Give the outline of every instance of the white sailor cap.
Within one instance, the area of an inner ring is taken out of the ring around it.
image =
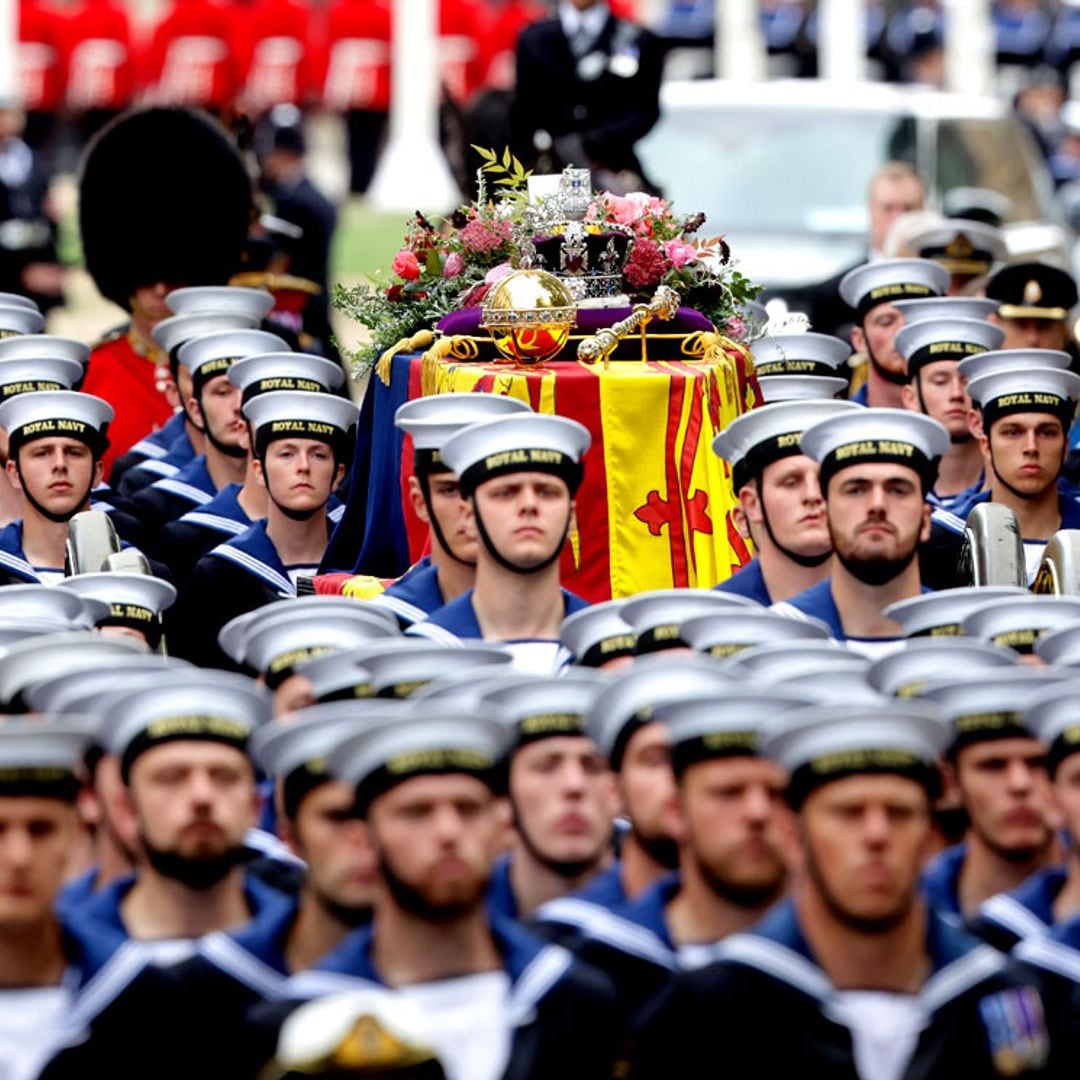
[[[951,317],[943,317],[915,322],[904,326],[896,333],[895,348],[906,359],[908,379],[914,379],[923,366],[943,360],[955,361],[999,349],[1004,340],[1004,330],[985,320]]]
[[[394,425],[412,436],[415,464],[428,472],[446,469],[441,460],[441,449],[446,441],[466,426],[513,414],[532,412],[527,403],[506,395],[471,393],[452,393],[426,396],[403,403],[395,412]]]
[[[589,708],[585,729],[616,773],[621,769],[625,752],[634,734],[655,719],[655,709],[661,704],[690,698],[719,697],[739,688],[738,683],[723,674],[719,665],[700,657],[692,656],[666,657],[641,657],[633,665],[608,680],[605,688]]]
[[[999,417],[1019,413],[1048,413],[1059,417],[1067,429],[1072,419],[1076,401],[1080,396],[1080,377],[1068,370],[1043,367],[1023,366],[980,376],[970,380],[967,387],[969,397],[981,410],[986,431]]]
[[[847,362],[851,355],[851,347],[841,339],[828,335],[810,332],[768,335],[754,342],[751,349],[753,357],[755,373],[759,376],[794,375],[834,376]]]
[[[0,306],[9,307],[25,308],[34,311],[39,311],[39,308],[35,301],[19,293],[5,292],[0,292]]]
[[[85,713],[96,711],[101,698],[105,695],[116,692],[118,685],[125,690],[156,681],[184,670],[190,675],[195,671],[194,665],[180,658],[147,652],[118,655],[98,663],[95,668],[60,673],[33,683],[24,690],[22,696],[29,708],[38,713]]]
[[[900,625],[905,637],[954,637],[963,634],[963,619],[973,610],[992,600],[1030,596],[1028,590],[1018,586],[966,586],[927,593],[893,603],[884,609],[883,614]]]
[[[689,648],[680,632],[681,624],[696,616],[735,609],[761,610],[761,606],[755,601],[737,594],[699,588],[674,588],[652,590],[636,594],[625,601],[622,614],[637,636],[636,654],[640,655],[675,648]]]
[[[949,735],[936,707],[920,702],[885,700],[867,704],[846,705],[833,703],[781,713],[775,720],[767,721],[759,733],[758,752],[781,765],[789,775],[787,799],[797,809],[811,792],[824,785],[854,775],[883,773],[904,775],[922,784],[933,797],[939,791],[940,777],[937,763]]]
[[[172,353],[187,342],[202,336],[224,331],[234,331],[258,328],[259,320],[253,316],[236,313],[203,313],[201,314],[175,315],[156,324],[151,331],[154,341],[171,359],[175,359]]]
[[[605,691],[610,682],[601,676],[585,669],[574,669],[557,678],[538,678],[534,676],[523,676],[519,681],[496,685],[484,694],[483,701],[508,729],[515,747],[547,738],[565,736],[587,736],[587,716],[593,705]]]
[[[275,719],[255,731],[248,746],[249,755],[264,773],[280,781],[284,817],[295,820],[301,802],[311,792],[335,778],[330,771],[330,758],[343,743],[374,726],[411,715],[403,703],[338,701],[333,703],[313,706]]]
[[[245,676],[221,671],[202,670],[176,678],[163,679],[160,685],[141,687],[110,697],[107,710],[102,717],[101,740],[107,750],[120,758],[121,772],[126,781],[134,761],[143,753],[166,742],[181,740],[220,742],[246,752],[247,742],[253,731],[271,718],[271,697],[267,690]]]
[[[45,323],[44,317],[37,309],[24,306],[0,306],[0,339],[17,336],[41,334],[44,329]]]
[[[501,786],[501,765],[509,740],[509,729],[504,723],[490,717],[425,708],[421,716],[410,704],[408,714],[371,727],[344,742],[331,754],[330,771],[356,787],[358,813],[365,817],[373,800],[398,785],[418,776],[437,774],[465,774],[479,779],[496,792]]]
[[[1046,634],[1038,639],[1034,646],[1034,652],[1047,663],[1068,666],[1080,665],[1080,619],[1077,622]]]
[[[75,339],[51,334],[36,334],[0,340],[0,362],[33,360],[60,359],[76,362],[84,372],[89,361],[90,349],[88,345]]]
[[[717,455],[728,462],[732,470],[733,486],[736,491],[761,474],[766,466],[785,457],[803,454],[800,444],[802,433],[819,422],[848,412],[857,413],[866,411],[852,401],[810,400],[768,404],[737,417],[713,439],[712,448]]]
[[[958,372],[970,381],[982,376],[1008,370],[1038,368],[1068,369],[1071,364],[1071,357],[1067,352],[1047,349],[1005,349],[991,351],[964,359],[959,363]]]
[[[792,680],[776,682],[776,688],[783,689],[788,686],[816,704],[850,704],[867,705],[888,700],[886,696],[876,689],[868,680],[869,665],[853,664],[834,669],[805,673]],[[768,692],[772,692],[773,687],[769,686]]]
[[[0,796],[57,798],[73,803],[81,786],[79,775],[84,753],[91,741],[90,727],[73,717],[40,717],[7,719],[0,728]]]
[[[1080,686],[1076,680],[1070,680],[1057,683],[1037,693],[1026,709],[1024,719],[1026,728],[1048,748],[1047,766],[1052,777],[1064,759],[1080,752],[1080,717],[1077,712],[1077,702]]]
[[[269,623],[307,617],[311,611],[328,615],[340,612],[350,612],[361,609],[368,615],[380,620],[387,626],[389,636],[400,632],[396,617],[387,609],[343,596],[317,595],[279,600],[244,613],[227,622],[218,635],[218,646],[235,664],[246,666],[246,647],[249,637]]]
[[[251,355],[235,361],[228,371],[228,379],[241,389],[243,402],[263,393],[275,391],[298,391],[322,393],[338,389],[344,381],[344,372],[340,364],[315,354],[288,352],[275,352]]]
[[[830,635],[829,627],[815,618],[799,619],[789,618],[768,609],[748,609],[738,608],[696,616],[681,623],[680,636],[691,648],[719,659],[724,659],[764,642],[782,641],[826,640]]]
[[[101,602],[76,596],[70,592],[49,586],[29,583],[17,585],[10,585],[0,588],[0,624],[28,620],[44,620],[59,624],[68,624],[68,629],[89,628],[108,612],[108,606]]]
[[[919,474],[926,490],[932,488],[940,458],[950,449],[950,437],[943,425],[928,416],[903,409],[876,408],[851,411],[822,420],[804,431],[800,443],[801,451],[819,463],[821,489],[826,492],[830,478],[842,469],[870,462],[886,462],[905,465]]]
[[[846,378],[808,375],[774,375],[758,377],[758,383],[763,401],[767,404],[775,404],[795,401],[818,400],[834,400],[840,398],[849,387]]]
[[[458,475],[463,495],[467,497],[483,482],[505,474],[517,472],[545,472],[563,478],[573,495],[580,485],[583,472],[582,459],[591,443],[591,435],[584,425],[564,417],[529,413],[522,413],[470,425],[447,439],[441,450],[442,462],[452,472]]]
[[[903,698],[917,696],[932,682],[945,678],[957,670],[973,670],[1011,667],[1019,663],[1019,656],[1012,650],[962,637],[922,638],[909,641],[904,649],[885,656],[874,662],[867,673],[868,681],[883,694]]]
[[[921,230],[909,238],[908,246],[922,258],[931,259],[945,267],[953,275],[982,275],[988,272],[993,264],[1005,258],[1008,251],[1001,230],[980,221],[950,218]]]
[[[430,1019],[420,1006],[395,991],[368,984],[362,988],[303,1003],[288,1015],[281,1026],[274,1062],[276,1076],[329,1074],[339,1076],[411,1075],[414,1068],[425,1069],[425,1075],[443,1075],[437,1051],[432,1047]]]
[[[794,680],[799,674],[822,670],[839,670],[868,664],[867,659],[832,640],[810,640],[798,642],[780,641],[760,644],[736,654],[723,663],[723,671],[729,678],[750,679],[761,682]]]
[[[934,320],[942,318],[986,319],[997,310],[997,302],[983,297],[958,297],[947,296],[895,301],[895,306],[903,314],[906,326],[925,320]]]
[[[486,645],[479,643],[449,648],[419,638],[414,645],[411,640],[400,643],[396,650],[369,650],[361,662],[368,669],[375,695],[380,698],[403,699],[412,696],[417,690],[443,675],[467,668],[474,669],[475,678],[484,678],[490,669],[511,664],[512,658],[510,653],[494,644]]]
[[[175,316],[202,314],[239,314],[259,322],[268,315],[275,305],[274,296],[269,291],[258,288],[230,286],[195,286],[174,289],[165,296],[165,303]]]
[[[1080,597],[1032,595],[990,601],[971,611],[963,618],[962,626],[965,635],[1014,649],[1021,654],[1031,653],[1037,640],[1044,635],[1080,620]]]
[[[242,329],[212,332],[190,339],[180,346],[177,360],[192,376],[194,389],[197,396],[208,380],[226,374],[234,362],[245,357],[265,353],[290,351],[288,343],[278,335],[256,329]]]
[[[613,660],[634,655],[636,643],[636,634],[622,616],[623,599],[615,599],[591,605],[575,613],[564,620],[560,630],[560,641],[573,655],[575,664],[589,668],[598,668]]]
[[[100,398],[79,392],[62,390],[23,393],[0,402],[0,426],[9,432],[9,453],[13,458],[21,446],[30,441],[42,438],[66,437],[86,443],[98,457],[107,447],[107,429],[115,414],[112,405]]]
[[[356,655],[364,652],[364,647],[321,655],[298,663],[294,671],[308,680],[314,700],[318,703],[364,699],[374,696],[370,672],[364,665],[362,656]]]
[[[113,626],[128,627],[145,634],[153,648],[160,638],[160,616],[176,601],[177,591],[172,584],[160,578],[146,574],[118,572],[100,572],[74,575],[66,578],[55,587],[57,591],[64,590],[84,599],[95,600],[105,605],[105,612],[95,620],[98,626]]]
[[[940,296],[946,292],[950,281],[950,274],[942,265],[927,259],[913,258],[878,259],[850,270],[839,282],[840,297],[856,312],[856,321],[860,324],[871,309],[882,304],[904,299]]]
[[[661,702],[652,709],[652,720],[664,726],[670,738],[672,767],[677,780],[691,767],[704,761],[735,756],[753,756],[757,754],[758,734],[765,722],[787,711],[806,707],[814,703],[812,698],[792,688],[781,688],[776,691],[758,692],[730,685],[720,695],[714,691]]]
[[[277,440],[299,438],[320,440],[340,449],[358,421],[358,408],[351,400],[334,395],[281,390],[263,393],[249,399],[242,407],[242,412],[255,431],[255,453],[261,457],[270,443]]]
[[[46,357],[31,359],[5,359],[0,356],[0,401],[25,393],[45,391],[70,390],[78,384],[83,376],[84,369],[77,361],[58,357]]]
[[[322,611],[314,609],[292,613],[290,617],[265,621],[246,636],[244,646],[244,664],[264,677],[267,687],[275,689],[295,672],[305,661],[329,654],[334,654],[362,646],[373,641],[399,640],[399,632],[376,615],[371,614],[364,605],[355,604],[353,610]]]
[[[38,617],[30,617],[0,618],[0,655],[4,655],[10,648],[33,638],[88,630],[91,617],[91,607],[96,611],[99,607],[95,604],[86,605],[83,615],[74,621],[54,618]],[[3,588],[13,588],[16,586],[6,586]]]
[[[488,694],[501,687],[519,686],[523,679],[533,678],[510,665],[484,668],[480,674],[469,669],[456,671],[446,674],[417,689],[410,700],[434,703],[438,708],[456,712],[467,712],[479,709]],[[576,669],[568,669],[567,674],[576,674]]]
[[[69,675],[79,671],[93,670],[119,657],[147,651],[146,646],[129,637],[106,637],[90,631],[75,631],[37,637],[20,644],[12,645],[0,658],[0,706],[9,711],[21,711],[23,704],[22,692],[34,684],[62,673]]]
[[[1021,737],[1034,737],[1025,720],[1024,714],[1035,693],[1055,683],[1061,683],[1067,675],[1050,669],[1021,666],[991,671],[971,665],[965,672],[958,662],[954,674],[929,683],[918,696],[937,705],[950,729],[948,750],[951,755],[976,742]]]

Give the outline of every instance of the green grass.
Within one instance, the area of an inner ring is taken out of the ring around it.
[[[394,256],[401,246],[405,235],[406,216],[399,213],[387,214],[377,212],[362,199],[353,197],[340,208],[331,258],[331,281],[348,282],[370,274],[378,269],[388,272]]]

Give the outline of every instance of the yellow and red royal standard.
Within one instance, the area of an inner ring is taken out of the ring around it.
[[[577,500],[577,521],[561,560],[562,585],[592,602],[658,588],[681,586],[711,587],[728,577],[751,557],[730,516],[735,503],[728,466],[711,452],[712,437],[738,415],[757,404],[759,395],[748,352],[738,347],[709,348],[705,334],[696,339],[700,357],[675,360],[614,360],[607,367],[560,359],[537,368],[515,368],[468,358],[446,355],[446,349],[432,348],[419,361],[411,355],[394,357],[395,366],[408,365],[409,397],[450,392],[506,393],[527,402],[535,411],[575,418],[591,431],[592,445],[586,457],[584,481]],[[403,500],[411,555],[414,560],[424,552],[427,528],[410,513],[408,500]],[[407,436],[401,457],[403,489],[411,472],[412,453]]]

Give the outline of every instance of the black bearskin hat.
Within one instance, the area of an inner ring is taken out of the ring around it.
[[[242,158],[223,128],[207,115],[184,108],[151,108],[129,111],[105,127],[90,144],[81,166],[79,218],[85,263],[101,294],[128,309],[135,288],[159,282],[177,285],[224,284],[238,268],[251,217],[253,189]]]

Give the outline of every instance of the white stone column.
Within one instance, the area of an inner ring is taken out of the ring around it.
[[[819,73],[822,78],[830,81],[851,83],[866,79],[866,56],[865,7],[864,0],[818,0],[818,41]]]
[[[17,58],[18,42],[18,15],[17,0],[0,0],[0,101],[9,100],[18,94]]]
[[[718,77],[743,81],[762,80],[766,74],[766,53],[759,22],[758,0],[715,0],[715,13],[714,17],[715,37],[714,67]]]
[[[995,42],[989,7],[985,0],[944,0],[946,22],[945,37],[945,77],[946,89],[956,92],[975,94],[992,94],[995,86]]]
[[[416,209],[447,212],[462,199],[438,141],[439,68],[438,63],[438,0],[393,0],[392,89],[389,138],[378,165],[369,190],[371,200],[379,210],[409,212]]]

